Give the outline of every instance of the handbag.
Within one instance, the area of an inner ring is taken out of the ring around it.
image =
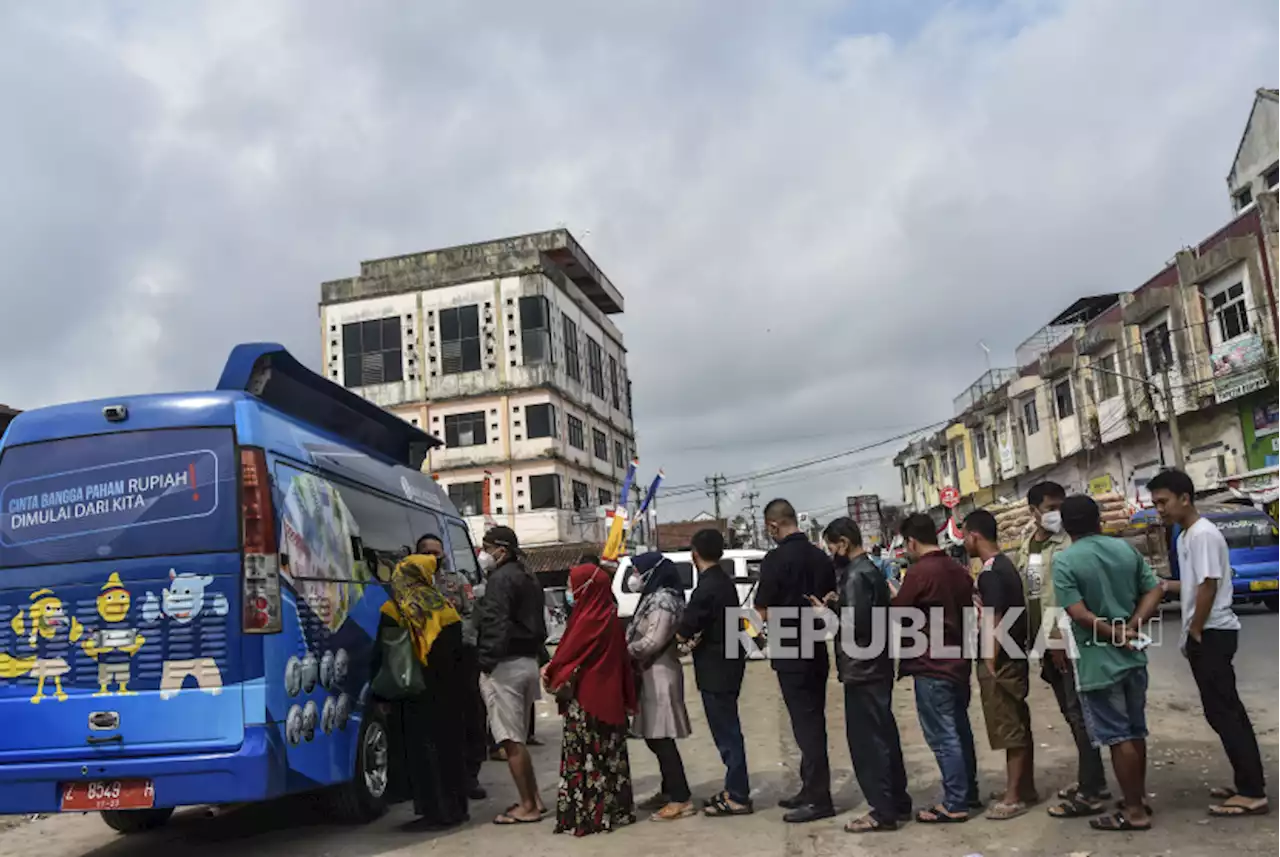
[[[427,689],[421,665],[417,658],[412,631],[406,626],[398,624],[394,627],[381,629],[378,636],[381,659],[379,670],[372,679],[369,690],[376,696],[387,701],[400,701],[420,695]]]

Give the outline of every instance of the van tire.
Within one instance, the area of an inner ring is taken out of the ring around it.
[[[174,811],[172,807],[163,809],[102,811],[100,814],[104,822],[112,829],[122,834],[136,834],[160,828],[168,822]]]
[[[1280,612],[1280,596],[1270,596],[1263,599],[1263,602],[1269,612],[1275,613]]]
[[[387,813],[390,784],[390,735],[385,718],[374,703],[365,708],[358,740],[355,767],[351,780],[328,791],[326,798],[328,812],[338,823],[350,825],[368,824]]]

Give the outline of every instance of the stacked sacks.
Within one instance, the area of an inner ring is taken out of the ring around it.
[[[1093,498],[1100,506],[1102,526],[1105,531],[1113,531],[1125,529],[1129,524],[1135,510],[1130,502],[1121,494],[1112,492],[1096,495]]]
[[[1011,550],[1017,547],[1027,535],[1033,531],[1035,524],[1030,507],[1022,499],[988,506],[987,510],[995,516],[998,528],[998,538],[1003,550]]]

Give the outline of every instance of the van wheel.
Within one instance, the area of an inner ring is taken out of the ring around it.
[[[366,707],[361,728],[353,776],[350,781],[330,790],[327,803],[329,811],[340,824],[367,824],[382,816],[388,809],[387,795],[390,781],[390,749],[389,735],[384,716],[373,704]]]
[[[102,811],[100,815],[105,823],[114,830],[123,834],[136,834],[160,828],[167,823],[174,812],[173,808],[121,811]]]
[[[1271,597],[1264,598],[1263,601],[1268,611],[1273,613],[1280,612],[1280,596],[1269,596]]]

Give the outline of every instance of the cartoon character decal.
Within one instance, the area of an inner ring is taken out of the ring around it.
[[[108,696],[110,685],[115,682],[117,695],[126,696],[137,695],[127,687],[131,679],[131,660],[146,642],[143,635],[127,622],[131,601],[130,593],[124,588],[118,573],[112,572],[97,599],[97,611],[102,623],[84,640],[82,647],[85,654],[98,662],[98,675],[99,689],[93,696]]]
[[[52,678],[54,682],[54,698],[61,702],[68,699],[61,680],[71,669],[65,657],[72,653],[73,647],[84,635],[84,628],[76,618],[68,616],[62,601],[50,589],[40,589],[30,594],[29,614],[20,609],[10,624],[13,631],[31,650],[30,654],[18,655],[0,653],[0,678],[10,679],[28,675],[37,679],[36,692],[30,701],[36,705],[48,697],[44,692],[47,679]],[[28,614],[30,627],[28,632]]]
[[[201,615],[225,616],[229,609],[225,595],[205,592],[213,581],[212,577],[186,573],[180,574],[170,569],[170,584],[157,599],[154,593],[148,592],[142,610],[143,620],[151,624],[164,617],[169,620],[167,631],[168,651],[179,650],[192,656],[186,658],[166,660],[163,665],[160,688],[162,700],[172,698],[181,690],[188,677],[193,677],[200,690],[216,696],[222,692],[222,680],[220,671],[215,659],[203,655],[203,633],[198,620]]]

